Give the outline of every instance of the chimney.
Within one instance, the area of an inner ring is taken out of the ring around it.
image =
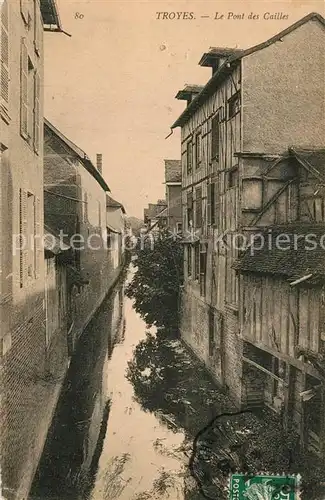
[[[102,173],[102,154],[100,153],[99,152],[96,156],[96,163],[97,169],[101,175]]]

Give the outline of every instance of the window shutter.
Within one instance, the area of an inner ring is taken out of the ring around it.
[[[41,226],[40,222],[41,218],[40,205],[40,199],[36,196],[34,203],[34,219],[35,223],[34,232],[35,242],[34,246],[35,256],[34,255],[35,261],[35,276],[37,279],[40,275],[40,262],[42,250],[41,239]]]
[[[1,11],[1,31],[0,35],[1,43],[1,66],[0,71],[1,75],[1,98],[5,103],[9,103],[9,23],[8,8],[8,4],[7,0],[5,0],[2,6]]]
[[[28,136],[28,54],[26,42],[26,38],[22,38],[21,43],[21,87],[20,91],[21,101],[21,133],[26,139]]]
[[[26,25],[28,25],[29,21],[29,10],[28,6],[29,0],[20,0],[20,4],[21,14]]]
[[[212,184],[210,184],[208,185],[207,194],[207,203],[208,221],[209,226],[211,223],[211,190]]]
[[[41,137],[40,133],[41,129],[41,125],[40,104],[40,99],[41,83],[39,74],[35,71],[34,78],[34,149],[36,153],[40,153],[40,147]]]
[[[28,275],[27,263],[28,261],[28,246],[29,242],[27,240],[28,235],[27,234],[27,191],[20,188],[20,197],[19,202],[20,208],[19,213],[20,211],[20,287],[23,287],[26,283]]]
[[[34,39],[35,51],[38,56],[40,56],[41,48],[41,44],[43,28],[42,21],[39,11],[38,6],[38,4],[35,0],[35,7],[34,18],[35,28]]]

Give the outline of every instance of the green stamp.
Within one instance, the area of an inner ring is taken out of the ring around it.
[[[300,476],[290,475],[256,475],[256,476],[241,474],[232,474],[230,481],[230,493],[229,500],[298,500],[300,497]]]

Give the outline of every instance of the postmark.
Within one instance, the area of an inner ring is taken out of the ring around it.
[[[297,475],[270,475],[264,474],[250,475],[237,473],[231,475],[229,489],[229,500],[300,500],[300,482],[301,476]]]

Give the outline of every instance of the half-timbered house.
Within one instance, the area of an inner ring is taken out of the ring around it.
[[[186,100],[188,106],[172,126],[181,128],[183,226],[184,230],[184,286],[181,331],[182,337],[208,367],[217,381],[229,389],[239,405],[242,401],[242,293],[238,275],[234,266],[246,241],[260,227],[290,221],[284,213],[291,196],[291,219],[295,221],[293,181],[282,159],[291,144],[299,144],[300,148],[321,148],[324,144],[324,18],[318,14],[312,13],[263,43],[245,50],[226,48],[213,48],[201,58],[200,65],[212,67],[212,76],[204,87],[188,86],[177,94],[177,98]],[[319,214],[319,201],[313,209]]]

